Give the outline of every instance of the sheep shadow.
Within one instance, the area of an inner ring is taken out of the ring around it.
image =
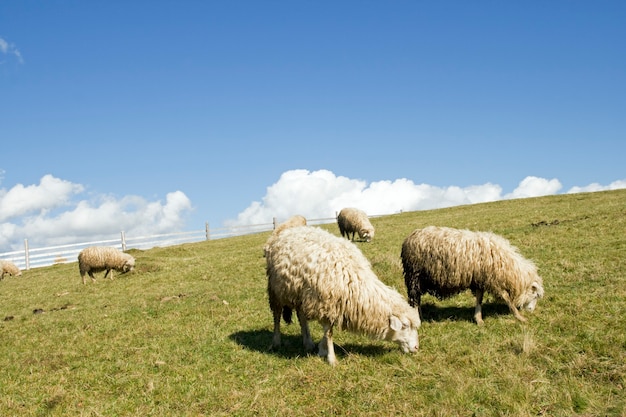
[[[453,321],[463,321],[474,322],[474,315],[475,307],[473,304],[466,307],[452,306],[439,306],[431,302],[422,303],[421,308],[423,317],[420,317],[422,321],[434,322]],[[484,302],[482,305],[482,314],[484,321],[490,317],[497,316],[512,315],[508,307],[504,304],[496,302]]]
[[[308,356],[317,356],[317,347],[312,351],[306,351],[303,344],[301,335],[293,335],[281,334],[281,346],[276,348],[272,347],[273,332],[267,329],[259,329],[257,330],[246,330],[235,332],[229,336],[230,339],[241,346],[252,351],[274,355],[286,359],[291,359]],[[338,358],[353,354],[368,356],[379,356],[384,354],[396,346],[385,347],[381,345],[365,344],[339,344],[335,339],[335,353]],[[313,340],[317,344],[320,340]]]

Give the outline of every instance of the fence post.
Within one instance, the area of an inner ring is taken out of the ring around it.
[[[277,226],[277,222],[276,217],[273,217],[273,229],[275,230]]]
[[[25,269],[28,270],[30,269],[29,250],[28,243],[28,239],[24,239],[25,253]]]
[[[210,234],[209,223],[207,222],[205,222],[205,230],[206,240],[210,240]]]
[[[126,251],[126,247],[125,232],[123,231],[121,231],[121,241],[122,251]]]

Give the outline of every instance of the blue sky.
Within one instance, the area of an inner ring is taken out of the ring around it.
[[[626,2],[552,1],[503,2],[487,1],[140,1],[4,0],[0,6],[0,251],[20,246],[26,237],[38,245],[83,241],[108,235],[202,229],[206,220],[213,227],[280,220],[297,213],[312,218],[330,217],[343,206],[359,206],[372,215],[510,198],[626,187],[626,48]]]

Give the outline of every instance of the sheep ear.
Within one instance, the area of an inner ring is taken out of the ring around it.
[[[402,321],[396,316],[391,316],[390,319],[390,328],[395,331],[398,331],[402,329],[403,327]]]

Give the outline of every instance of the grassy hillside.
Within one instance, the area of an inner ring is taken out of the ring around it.
[[[508,238],[527,257],[534,260],[543,278],[546,295],[525,325],[517,322],[505,306],[486,296],[483,314],[486,324],[480,328],[472,322],[473,300],[468,292],[442,303],[426,295],[418,354],[404,355],[395,344],[337,331],[335,337],[338,365],[333,369],[320,358],[303,352],[298,325],[283,326],[285,347],[270,351],[272,322],[268,305],[262,247],[269,233],[133,252],[138,264],[134,273],[82,285],[76,263],[25,271],[21,277],[7,277],[0,284],[0,399],[0,415],[169,416],[269,415],[556,416],[626,415],[626,190],[608,192],[554,196],[407,213],[372,219],[377,235],[371,243],[358,243],[379,277],[405,295],[399,252],[402,241],[414,228],[435,225],[493,231]],[[314,340],[321,337],[320,325],[311,323]],[[335,224],[324,227],[339,235]]]

